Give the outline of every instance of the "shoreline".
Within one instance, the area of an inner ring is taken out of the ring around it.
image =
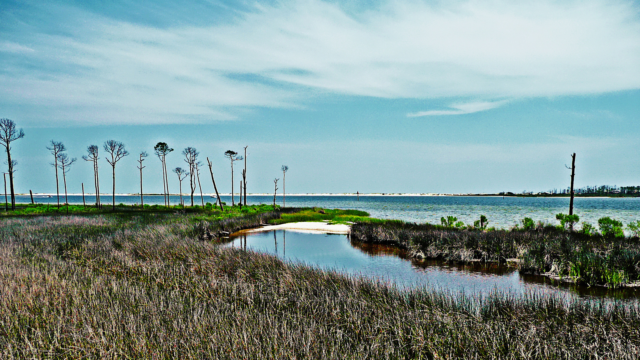
[[[569,198],[569,195],[522,195],[476,194],[424,193],[368,193],[364,194],[346,193],[292,193],[285,196],[306,197],[324,196],[327,197],[491,197],[514,198]],[[636,196],[595,196],[587,195],[585,196],[575,195],[574,198],[604,199],[630,198],[640,198],[640,193]],[[33,193],[33,197],[56,197],[57,193]],[[267,196],[272,197],[274,193],[251,193],[246,195],[247,197],[260,196]],[[115,196],[120,197],[124,196],[139,197],[140,193],[116,193]],[[170,193],[169,196],[190,196],[190,193]],[[203,193],[204,197],[216,199],[215,193]],[[144,196],[164,196],[164,194],[150,193],[145,193]],[[112,193],[100,193],[100,197],[113,197]],[[15,196],[25,196],[29,197],[30,193],[16,193]],[[83,193],[69,193],[68,196],[83,196]],[[85,193],[84,196],[94,197],[96,193]],[[220,196],[230,196],[233,194],[227,193],[220,193]],[[276,194],[276,198],[282,198],[282,194]],[[232,196],[238,196],[237,192]],[[59,197],[65,197],[61,193]],[[201,196],[197,193],[197,197]]]

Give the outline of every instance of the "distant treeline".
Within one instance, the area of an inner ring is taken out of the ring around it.
[[[603,185],[601,186],[597,185],[595,186],[587,186],[582,188],[578,188],[574,190],[575,195],[584,196],[608,196],[612,197],[621,196],[640,196],[640,186],[625,186],[619,187],[616,185]],[[570,191],[569,187],[564,189],[554,189],[544,192],[536,192],[526,191],[526,190],[519,194],[511,192],[500,192],[499,195],[529,195],[540,196],[570,196]]]

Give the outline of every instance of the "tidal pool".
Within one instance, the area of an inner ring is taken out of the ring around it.
[[[318,268],[334,270],[348,275],[372,278],[405,289],[425,287],[470,295],[487,295],[495,291],[504,292],[518,296],[532,293],[543,294],[557,294],[567,298],[578,298],[636,301],[640,298],[640,289],[623,289],[613,290],[601,287],[589,287],[563,283],[542,276],[522,275],[515,269],[496,264],[448,264],[441,261],[410,259],[403,250],[388,246],[365,244],[350,240],[347,235],[308,233],[288,230],[271,231],[243,234],[230,238],[222,246],[240,248],[274,255],[286,261],[307,264]]]

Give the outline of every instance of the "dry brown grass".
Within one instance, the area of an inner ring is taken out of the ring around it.
[[[640,313],[637,307],[621,307],[608,310],[581,302],[567,303],[555,298],[531,296],[520,300],[500,293],[485,299],[455,296],[426,289],[406,293],[371,281],[344,277],[338,274],[285,263],[273,257],[235,249],[221,249],[212,243],[199,241],[189,236],[195,226],[188,216],[168,218],[164,216],[121,218],[98,216],[0,220],[0,358],[122,358],[149,359],[172,358],[237,358],[246,359],[269,358],[428,358],[638,358],[640,339],[638,327]]]

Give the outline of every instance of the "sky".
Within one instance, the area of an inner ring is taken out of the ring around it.
[[[151,155],[144,161],[145,192],[162,192],[160,161],[153,154],[153,146],[161,140],[176,150],[167,157],[168,168],[187,167],[181,150],[195,146],[204,164],[209,157],[221,193],[231,191],[230,161],[222,155],[229,149],[243,153],[247,147],[247,180],[249,193],[273,192],[273,179],[282,178],[281,165],[287,165],[286,184],[287,193],[478,193],[540,191],[569,186],[571,153],[576,152],[576,185],[640,185],[640,0],[556,0],[344,1],[146,1],[0,1],[0,118],[10,118],[25,131],[25,137],[13,143],[12,157],[17,160],[16,192],[55,193],[53,157],[46,148],[51,140],[64,142],[69,156],[79,159],[68,172],[69,192],[93,191],[91,164],[81,159],[90,144],[101,146],[100,172],[102,192],[111,187],[111,170],[101,144],[111,139],[123,142],[130,154],[116,164],[117,193],[139,192],[138,154],[143,150]],[[202,175],[203,191],[213,192],[210,177]],[[172,173],[169,180],[172,193],[178,190],[177,176]],[[235,183],[241,175],[236,165]]]

